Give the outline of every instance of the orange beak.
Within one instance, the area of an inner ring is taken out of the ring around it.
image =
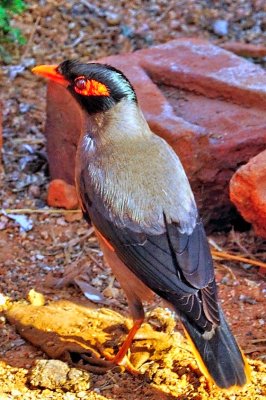
[[[66,87],[69,85],[69,81],[66,80],[63,75],[60,74],[57,70],[58,65],[41,65],[33,68],[32,71],[34,74],[39,75],[43,77],[48,78]]]

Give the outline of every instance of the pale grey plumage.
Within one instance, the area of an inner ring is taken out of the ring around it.
[[[90,117],[86,133],[81,139],[78,147],[77,160],[77,175],[80,175],[80,164],[86,176],[87,188],[91,192],[89,196],[94,199],[95,206],[99,212],[119,227],[126,226],[136,232],[144,232],[150,234],[160,234],[166,231],[164,217],[169,222],[177,222],[180,232],[191,234],[195,226],[197,218],[197,211],[193,195],[181,163],[172,149],[165,141],[151,132],[141,112],[136,104],[124,99],[109,111],[100,116]],[[102,124],[105,130],[98,134]],[[86,148],[86,161],[82,158]],[[102,168],[103,165],[108,167]],[[136,181],[133,177],[137,177]]]

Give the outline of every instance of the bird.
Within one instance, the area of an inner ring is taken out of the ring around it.
[[[40,65],[33,68],[33,73],[50,79],[66,88],[81,107],[85,123],[77,147],[75,169],[75,179],[77,191],[84,217],[92,223],[105,258],[125,293],[133,321],[133,325],[113,361],[116,365],[122,363],[145,316],[143,301],[150,300],[155,293],[175,312],[181,322],[199,367],[209,382],[222,389],[243,387],[250,379],[250,368],[227,323],[218,298],[212,258],[204,227],[198,211],[194,196],[184,169],[177,155],[165,140],[152,132],[139,106],[135,90],[124,73],[110,65],[93,62],[84,64],[78,60],[66,60],[57,65]]]

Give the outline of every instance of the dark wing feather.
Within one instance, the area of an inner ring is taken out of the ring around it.
[[[189,236],[187,233],[181,233],[178,228],[177,224],[173,223],[169,224],[165,223],[167,232],[174,254],[179,265],[181,266],[184,277],[190,284],[199,289],[203,288],[214,279],[212,258],[210,252],[209,247],[203,225],[201,221],[198,221],[193,231]]]
[[[91,215],[93,222],[96,227],[112,245],[115,249],[117,254],[127,267],[152,290],[175,307],[175,309],[184,313],[198,326],[205,330],[210,330],[213,323],[219,323],[219,316],[216,295],[215,285],[212,266],[209,261],[205,263],[206,270],[203,274],[206,282],[205,285],[198,289],[199,281],[203,282],[204,279],[198,277],[197,269],[203,269],[203,266],[198,267],[198,263],[202,262],[203,254],[200,254],[203,248],[205,251],[209,247],[201,246],[196,247],[196,256],[190,253],[194,251],[193,244],[196,236],[198,240],[206,240],[205,235],[200,238],[198,232],[189,236],[185,239],[175,226],[175,237],[171,231],[171,236],[166,232],[160,235],[149,235],[135,232],[126,228],[118,228],[113,222],[109,221],[94,209]],[[203,233],[200,221],[194,229]],[[186,242],[186,245],[180,247],[179,244]],[[208,252],[206,256],[207,261],[210,256]],[[175,251],[179,245],[179,252]],[[189,276],[189,281],[186,277],[185,274]],[[193,276],[195,280],[195,284],[193,284]],[[191,263],[195,261],[195,266]]]

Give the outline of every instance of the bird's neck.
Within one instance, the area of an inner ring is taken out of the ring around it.
[[[141,111],[136,103],[128,99],[124,99],[109,110],[105,112],[98,113],[91,115],[86,115],[85,120],[85,128],[83,136],[91,137],[97,147],[107,146],[119,141],[127,139],[127,140],[134,139],[139,140],[141,137],[150,136],[151,132],[145,119]]]

